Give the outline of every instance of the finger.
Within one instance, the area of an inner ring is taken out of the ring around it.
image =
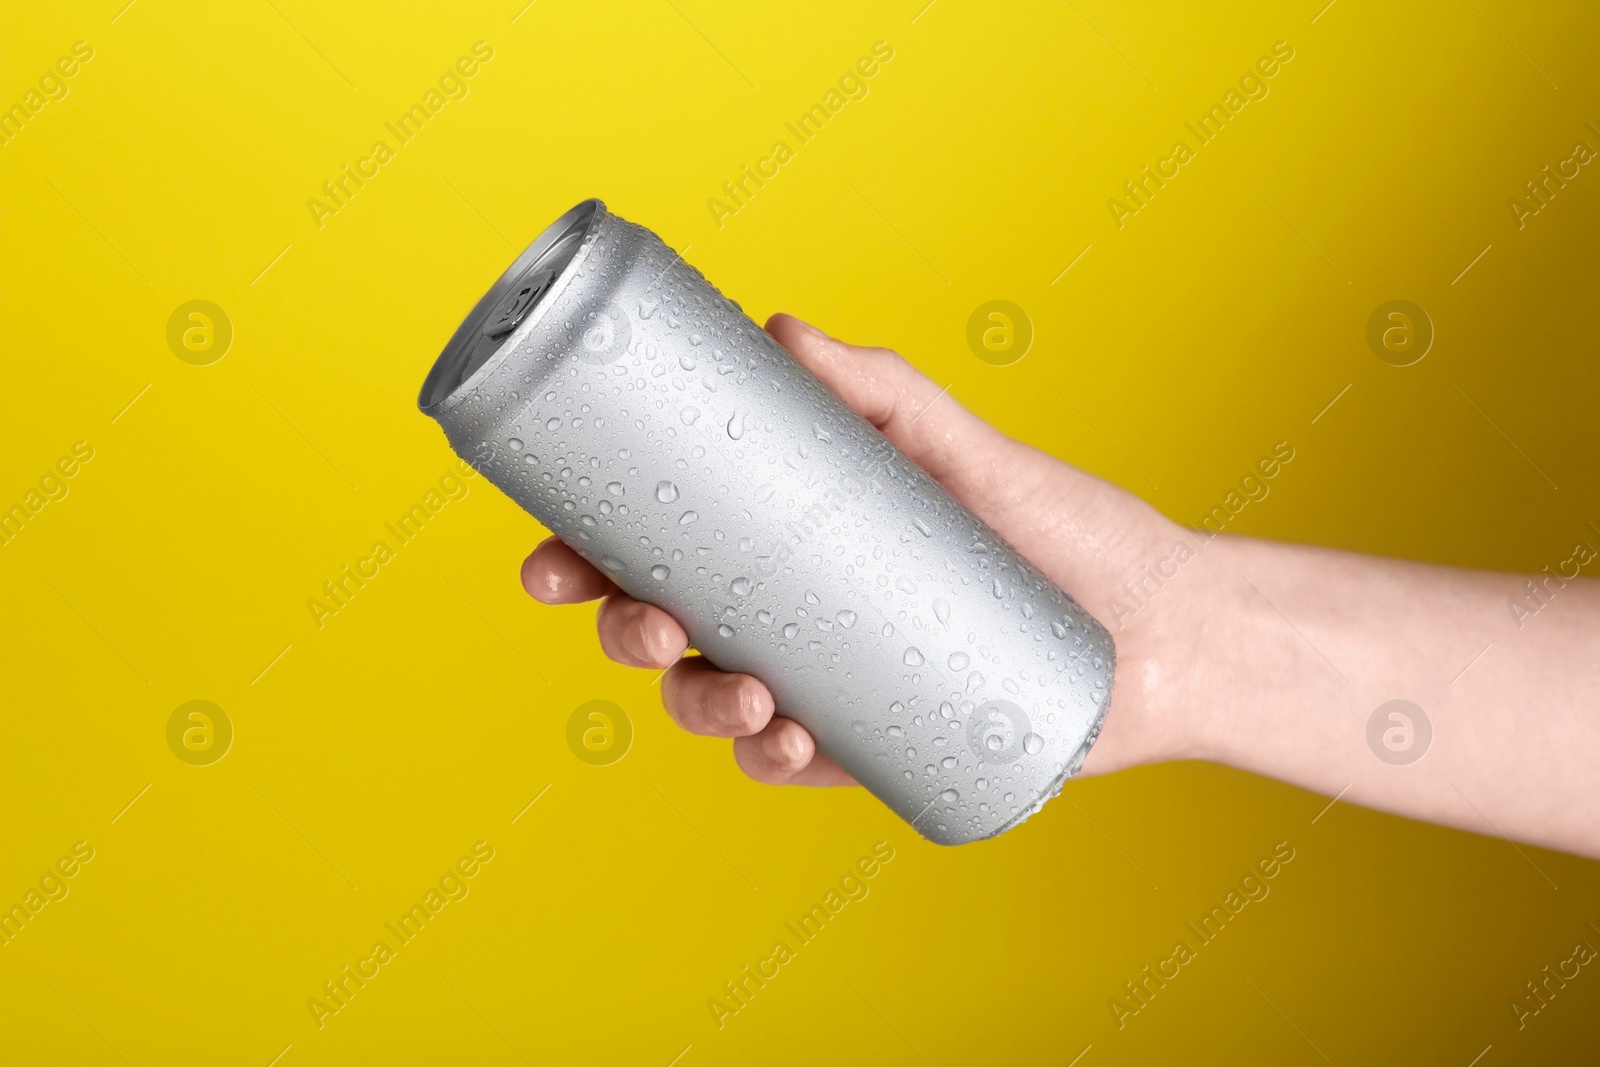
[[[544,604],[568,604],[596,599],[616,591],[616,585],[556,537],[550,537],[539,545],[521,564],[521,579],[526,592]]]
[[[854,785],[854,780],[827,757],[818,752],[810,734],[795,721],[782,717],[774,717],[762,731],[754,735],[736,738],[733,744],[735,760],[749,777],[761,783],[823,786]]]
[[[793,316],[779,313],[768,320],[767,330],[806,368],[936,478],[942,481],[970,479],[975,466],[1003,468],[1009,455],[1023,447],[965,409],[942,388],[892,350],[854,346],[839,341]]]
[[[619,592],[606,597],[597,614],[597,628],[602,649],[609,658],[624,665],[659,669],[667,668],[681,658],[688,646],[688,637],[682,627],[666,612],[652,605],[634,600]]]
[[[1126,491],[1008,437],[962,407],[946,391],[893,351],[847,345],[790,315],[774,315],[766,328],[799,362],[1007,540],[1070,586],[1099,594],[1111,575],[1124,571],[1129,555],[1149,548],[1149,540],[1166,536],[1166,521]]]
[[[669,714],[687,732],[706,736],[741,737],[757,733],[767,726],[774,713],[774,700],[769,690],[756,678],[747,674],[721,672],[701,656],[679,660],[662,678],[662,700]]]

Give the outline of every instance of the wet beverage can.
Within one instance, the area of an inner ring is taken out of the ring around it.
[[[696,649],[718,667],[754,675],[772,690],[778,710],[810,730],[819,748],[929,840],[953,845],[998,835],[1033,814],[1078,771],[1103,722],[1113,688],[1113,639],[1093,618],[825,386],[652,232],[589,200],[572,209],[539,236],[474,307],[428,373],[418,405],[441,425],[456,452],[632,597],[658,605],[681,622]]]

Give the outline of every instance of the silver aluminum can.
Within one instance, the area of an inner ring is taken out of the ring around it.
[[[1094,619],[826,387],[657,236],[590,199],[562,216],[517,259],[463,322],[425,380],[418,406],[441,424],[455,451],[631,596],[660,606],[682,623],[696,649],[723,670],[751,673],[769,686],[779,711],[809,729],[820,749],[931,841],[953,845],[997,835],[1031,815],[1079,769],[1110,705],[1114,641]]]

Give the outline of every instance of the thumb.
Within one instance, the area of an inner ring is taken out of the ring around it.
[[[1091,597],[1109,593],[1138,553],[1170,536],[1169,524],[1153,508],[1126,491],[1003,434],[952,399],[947,392],[892,350],[845,345],[793,316],[779,314],[769,319],[766,329],[798,361],[998,533],[1065,588]]]
[[[892,350],[848,345],[791,315],[777,313],[768,320],[766,330],[825,385],[916,462],[971,507],[975,502],[968,493],[982,488],[985,479],[1003,470],[1020,445],[965,409],[948,395],[948,386],[940,387]]]

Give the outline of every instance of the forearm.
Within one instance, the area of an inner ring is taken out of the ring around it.
[[[1524,585],[1528,577],[1449,568],[1245,538],[1219,537],[1204,548],[1205,562],[1179,613],[1196,631],[1188,685],[1168,686],[1166,712],[1192,724],[1185,734],[1191,754],[1260,773],[1365,806],[1590,855],[1600,852],[1600,581],[1545,579],[1537,600]],[[1385,717],[1369,741],[1369,721],[1378,707],[1398,698],[1417,704],[1431,725],[1431,740],[1420,721],[1412,723],[1409,747],[1405,720]]]

